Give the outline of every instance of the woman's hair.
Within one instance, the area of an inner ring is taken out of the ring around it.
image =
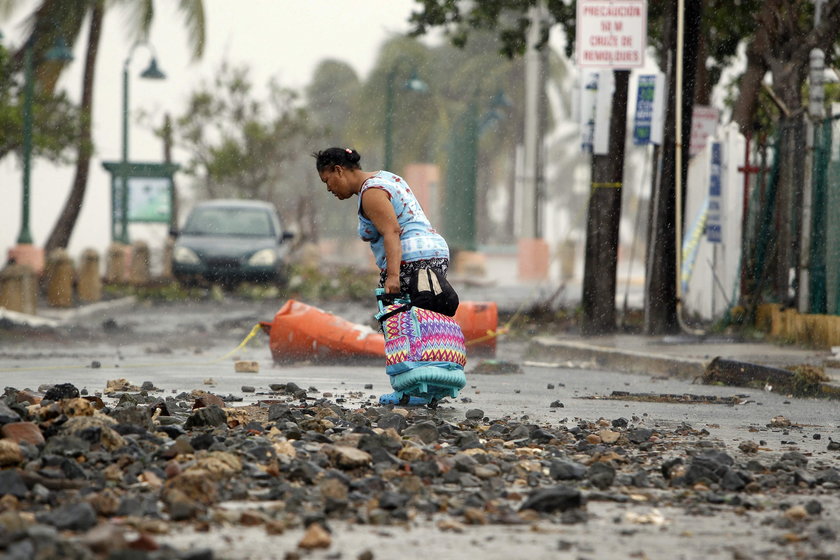
[[[321,151],[314,152],[312,155],[316,160],[316,170],[320,173],[325,170],[330,169],[336,166],[341,166],[348,169],[361,169],[360,162],[361,157],[359,153],[353,149],[349,148],[332,147]]]

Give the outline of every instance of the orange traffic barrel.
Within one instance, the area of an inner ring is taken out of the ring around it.
[[[498,310],[495,302],[461,301],[454,318],[462,329],[467,346],[467,354],[475,353],[488,353],[495,354],[498,323]]]
[[[269,329],[267,323],[261,323],[263,329],[269,331],[270,339],[269,343],[274,361],[279,362],[291,360],[308,359],[315,357],[323,358],[370,357],[384,357],[384,338],[382,334],[366,326],[353,323],[313,306],[294,300],[288,300],[277,312]]]

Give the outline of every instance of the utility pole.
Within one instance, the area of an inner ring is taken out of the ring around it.
[[[824,81],[825,53],[820,48],[815,48],[810,51],[809,64],[809,96],[808,119],[806,119],[806,152],[804,182],[802,193],[798,295],[797,309],[803,313],[826,313],[824,256],[820,254],[822,248],[818,244],[812,247],[812,224],[823,224],[824,207],[814,208],[813,204],[821,193],[814,192],[816,187],[813,178],[815,154],[815,123],[819,125],[825,117],[824,100]],[[814,0],[815,7],[814,16],[814,29],[820,24],[822,8],[825,0]],[[813,231],[814,236],[821,236],[821,232]],[[812,210],[819,214],[812,216]]]
[[[547,272],[548,250],[546,243],[541,237],[540,224],[540,200],[538,191],[541,180],[541,155],[542,147],[541,108],[544,86],[544,69],[541,55],[537,48],[539,43],[545,10],[544,0],[540,0],[530,10],[530,25],[528,30],[525,60],[525,115],[522,189],[519,201],[518,272],[520,279],[527,280],[543,279]]]
[[[677,166],[678,154],[680,162],[689,162],[689,142],[677,141],[677,115],[676,90],[681,87],[680,120],[680,138],[690,139],[695,69],[697,62],[697,45],[700,29],[702,10],[702,0],[685,0],[684,13],[679,13],[683,2],[672,3],[664,34],[667,47],[667,66],[668,96],[663,144],[660,148],[661,166],[653,186],[650,215],[652,220],[648,242],[648,261],[646,265],[644,331],[651,335],[678,333],[680,328],[677,312],[677,286],[676,251],[681,249],[676,238],[678,220],[682,220],[683,208],[677,208],[677,187],[684,191],[688,167],[684,165]],[[677,30],[679,17],[683,17],[686,25],[681,61],[677,56]],[[677,65],[682,65],[682,73],[689,78],[686,83],[677,84]]]

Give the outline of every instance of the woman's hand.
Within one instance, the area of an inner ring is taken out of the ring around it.
[[[386,294],[390,294],[399,295],[401,292],[400,286],[399,275],[398,274],[394,275],[390,273],[387,273],[385,282],[384,283],[384,289]]]

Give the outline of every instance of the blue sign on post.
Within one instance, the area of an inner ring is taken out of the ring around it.
[[[722,167],[722,143],[716,141],[710,143],[709,205],[706,226],[706,234],[708,242],[713,243],[721,243],[722,241]]]
[[[648,145],[651,141],[652,126],[654,111],[654,102],[656,79],[656,75],[641,75],[638,80],[637,99],[633,133],[634,145]]]

